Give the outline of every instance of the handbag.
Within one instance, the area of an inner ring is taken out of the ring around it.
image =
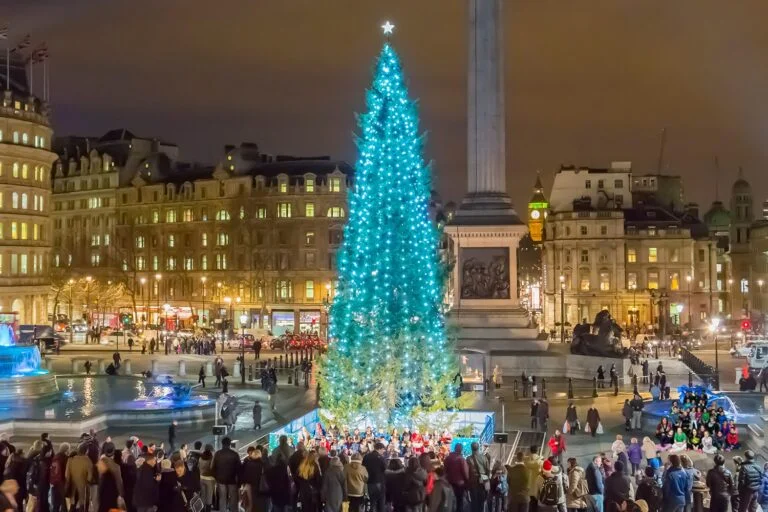
[[[603,427],[601,422],[599,422],[597,427],[596,430],[596,434],[603,434],[604,432]]]
[[[570,430],[570,425],[568,421],[565,421],[562,428],[562,432],[567,434]]]
[[[205,509],[205,505],[198,492],[194,492],[188,500],[180,484],[176,484],[179,486],[179,491],[185,504],[186,508],[189,512],[201,512]]]

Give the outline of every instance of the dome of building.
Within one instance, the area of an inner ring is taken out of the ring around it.
[[[740,178],[735,181],[732,188],[732,194],[747,194],[751,193],[751,188],[749,183],[744,179],[740,177]]]
[[[717,228],[722,228],[727,229],[730,224],[730,212],[726,209],[721,201],[714,201],[709,210],[705,213],[703,218],[704,222],[710,229]]]

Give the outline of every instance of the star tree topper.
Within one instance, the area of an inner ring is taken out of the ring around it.
[[[390,35],[393,33],[395,26],[394,24],[387,20],[381,27],[384,35]]]

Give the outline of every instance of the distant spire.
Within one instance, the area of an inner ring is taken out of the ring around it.
[[[740,165],[738,168],[738,179],[743,179],[743,167]]]
[[[715,184],[715,201],[719,201],[719,174],[720,170],[719,165],[719,160],[718,156],[715,156],[715,180],[714,178]]]
[[[535,184],[534,188],[538,190],[543,190],[543,186],[540,177],[540,170],[537,170],[537,175]]]
[[[657,170],[657,174],[661,175],[663,168],[663,164],[666,142],[666,126],[662,130],[661,135],[660,148],[658,160]]]

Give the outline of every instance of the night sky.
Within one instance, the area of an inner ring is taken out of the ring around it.
[[[354,161],[354,112],[363,110],[364,91],[382,40],[379,25],[388,18],[397,25],[394,43],[402,56],[412,92],[420,101],[422,128],[428,132],[426,158],[434,160],[437,188],[446,198],[459,199],[466,188],[466,2],[462,0],[130,0],[0,0],[0,21],[10,23],[13,37],[32,32],[35,42],[46,41],[50,49],[51,87],[56,134],[98,135],[118,126],[179,143],[182,159],[214,162],[225,144],[252,140],[268,153],[323,154]],[[612,160],[633,160],[635,172],[655,172],[662,127],[668,130],[665,170],[685,177],[687,199],[700,202],[704,211],[715,195],[714,158],[719,155],[722,199],[742,164],[759,203],[765,198],[768,184],[768,50],[768,3],[764,0],[578,0],[506,0],[507,149],[508,184],[515,203],[523,210],[539,168],[548,187],[561,162],[604,167]]]

